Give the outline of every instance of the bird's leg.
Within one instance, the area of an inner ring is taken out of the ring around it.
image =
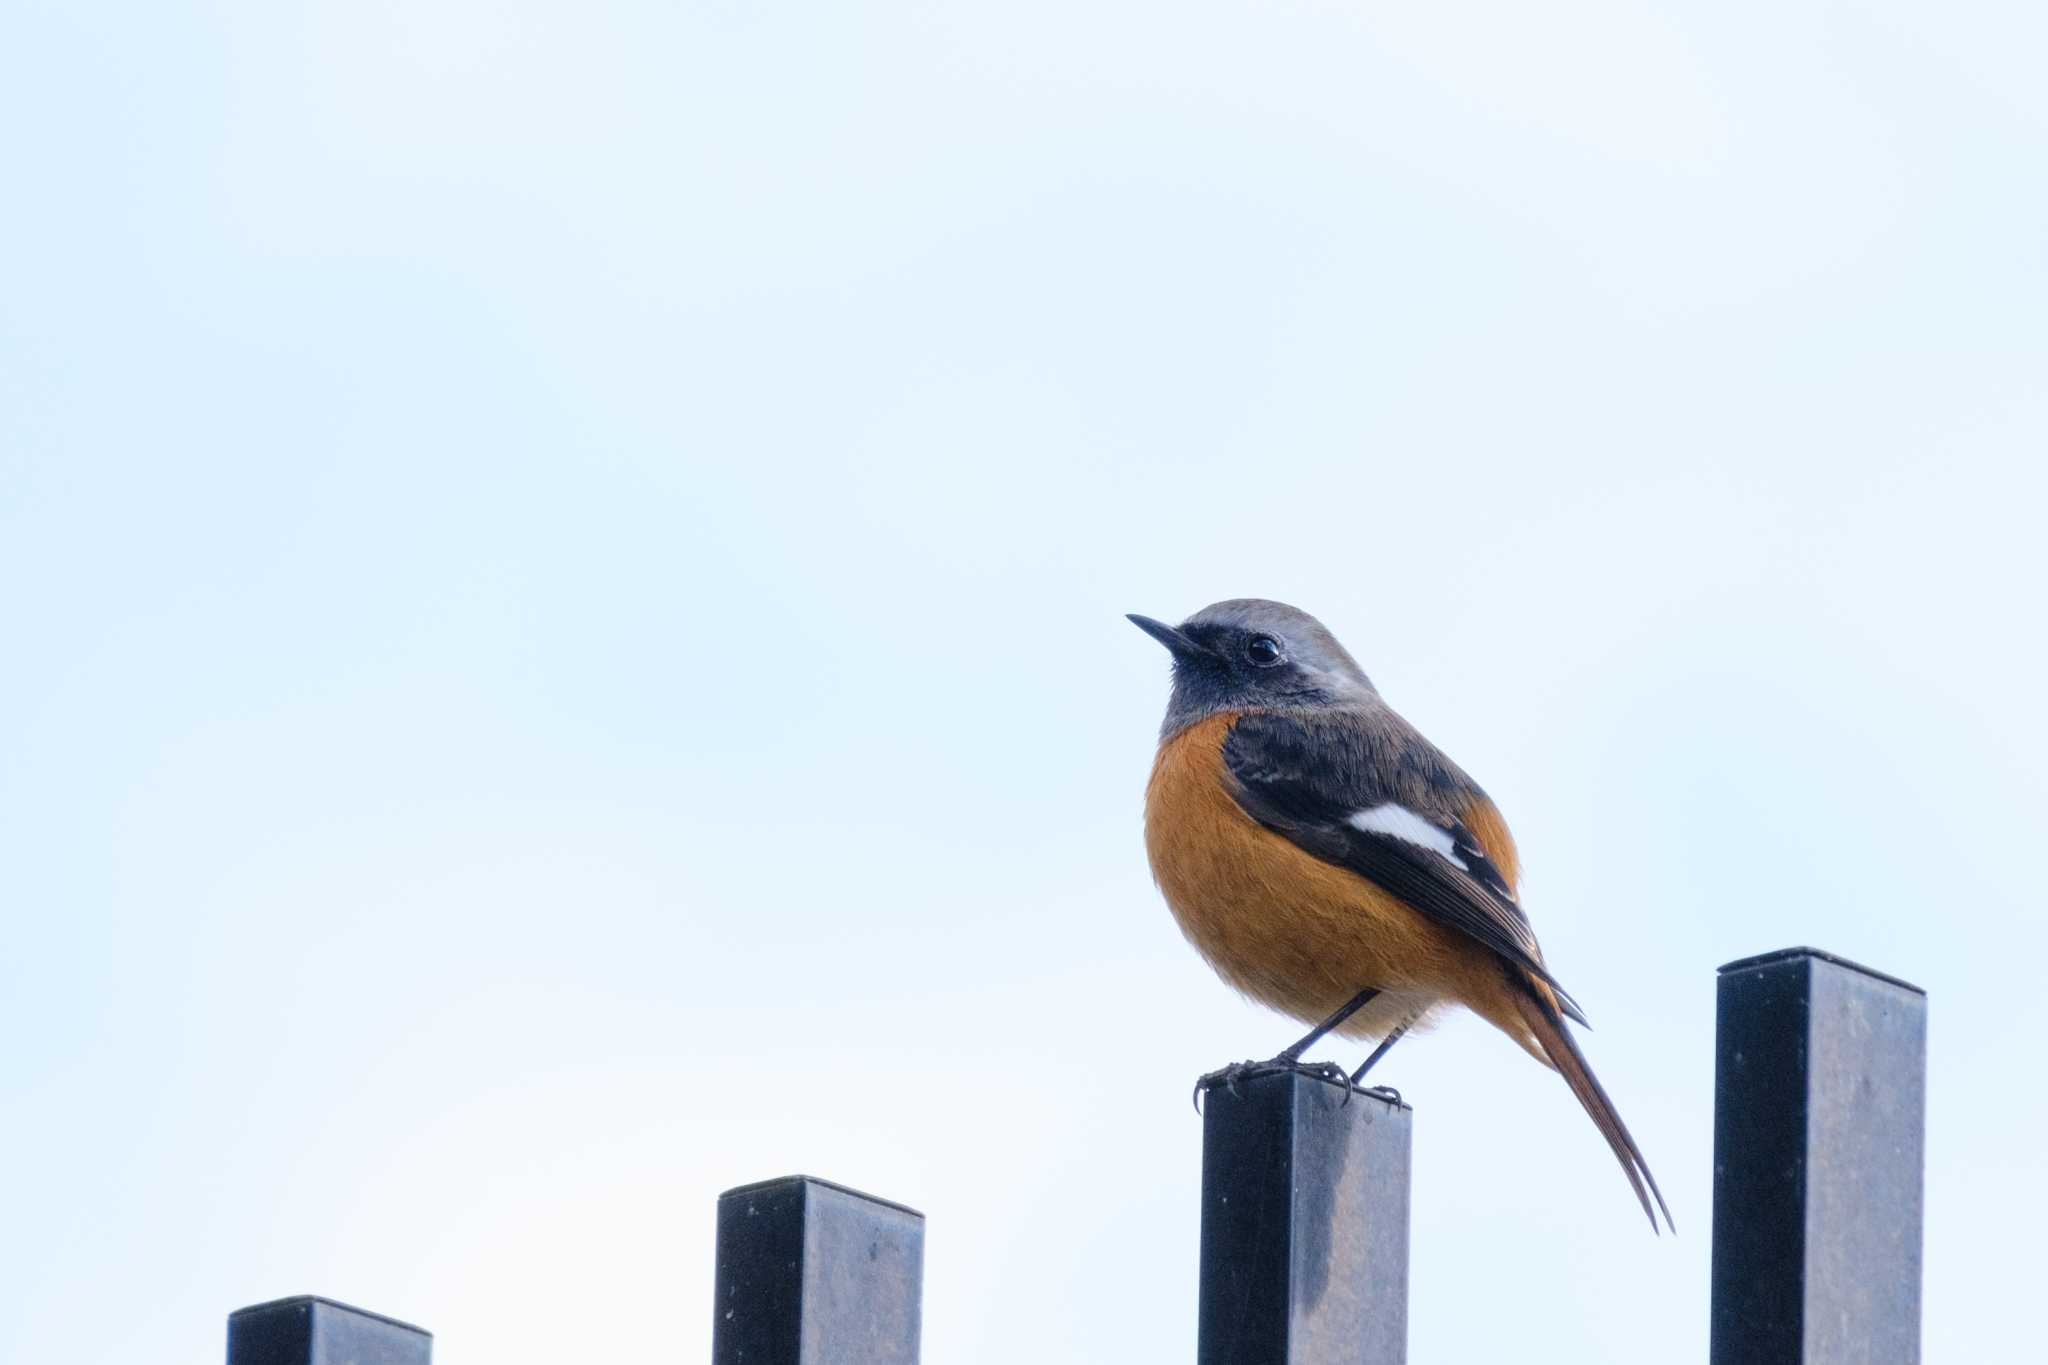
[[[1271,1063],[1292,1066],[1306,1050],[1330,1032],[1341,1025],[1382,992],[1376,988],[1366,988],[1350,999],[1302,1038],[1271,1059]]]
[[[1409,1030],[1415,1020],[1412,1015],[1387,1034],[1356,1071],[1350,1074],[1349,1082],[1352,1087],[1358,1088],[1363,1078],[1371,1069]],[[1399,1103],[1399,1092],[1389,1087],[1375,1087],[1373,1092],[1383,1092]]]
[[[1409,1020],[1404,1022],[1388,1033],[1356,1071],[1351,1074],[1350,1079],[1353,1084],[1357,1084],[1384,1055],[1405,1035],[1413,1021]]]
[[[1282,1072],[1296,1072],[1344,1086],[1347,1104],[1352,1086],[1343,1069],[1333,1063],[1302,1063],[1299,1058],[1307,1049],[1347,1020],[1381,993],[1378,988],[1366,988],[1358,993],[1298,1041],[1267,1061],[1235,1063],[1199,1077],[1194,1088],[1196,1096],[1218,1085],[1229,1086],[1234,1092],[1237,1081],[1258,1075]]]

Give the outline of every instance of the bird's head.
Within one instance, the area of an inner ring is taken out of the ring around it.
[[[1366,674],[1330,632],[1312,616],[1287,604],[1261,599],[1232,599],[1207,606],[1175,627],[1135,613],[1127,618],[1167,648],[1173,657],[1173,686],[1162,734],[1170,734],[1216,713],[1249,709],[1356,705],[1378,695]]]

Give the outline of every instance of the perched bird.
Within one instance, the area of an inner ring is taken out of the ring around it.
[[[1639,1149],[1566,1025],[1585,1017],[1550,972],[1517,895],[1518,856],[1506,822],[1480,787],[1388,705],[1350,654],[1315,617],[1279,602],[1239,598],[1210,605],[1176,627],[1137,614],[1128,618],[1172,652],[1173,684],[1146,799],[1145,840],[1154,876],[1186,937],[1226,981],[1251,997],[1316,1027],[1304,1038],[1255,1070],[1292,1068],[1357,1083],[1394,1042],[1444,1007],[1463,1004],[1561,1074],[1613,1150],[1654,1228],[1653,1195],[1668,1227],[1670,1214]],[[1306,1049],[1329,1032],[1381,1041],[1356,1074],[1299,1061]],[[1246,1073],[1242,1066],[1204,1077],[1205,1083]]]

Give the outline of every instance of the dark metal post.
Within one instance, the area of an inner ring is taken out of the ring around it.
[[[431,1334],[418,1327],[323,1298],[300,1295],[233,1311],[228,1318],[228,1365],[428,1365],[431,1355]]]
[[[1411,1109],[1367,1094],[1346,1095],[1338,1085],[1293,1073],[1260,1076],[1206,1092],[1204,1104],[1198,1365],[1402,1365],[1405,1359],[1410,1207]]]
[[[1793,948],[1727,964],[1719,974],[1710,1360],[1713,1365],[1914,1365],[1920,1359],[1920,1317],[1926,998],[1919,988],[1817,950]]]
[[[917,1211],[811,1177],[793,1176],[740,1187],[723,1193],[718,1204],[713,1365],[916,1365],[919,1357],[924,1219]]]

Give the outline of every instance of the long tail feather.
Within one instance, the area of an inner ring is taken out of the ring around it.
[[[1526,976],[1511,968],[1511,992],[1523,1020],[1612,1149],[1654,1229],[1658,1231],[1657,1212],[1661,1210],[1666,1227],[1676,1233],[1669,1210],[1637,1144],[1564,1023],[1560,1011]],[[1654,1195],[1657,1210],[1650,1204]]]

